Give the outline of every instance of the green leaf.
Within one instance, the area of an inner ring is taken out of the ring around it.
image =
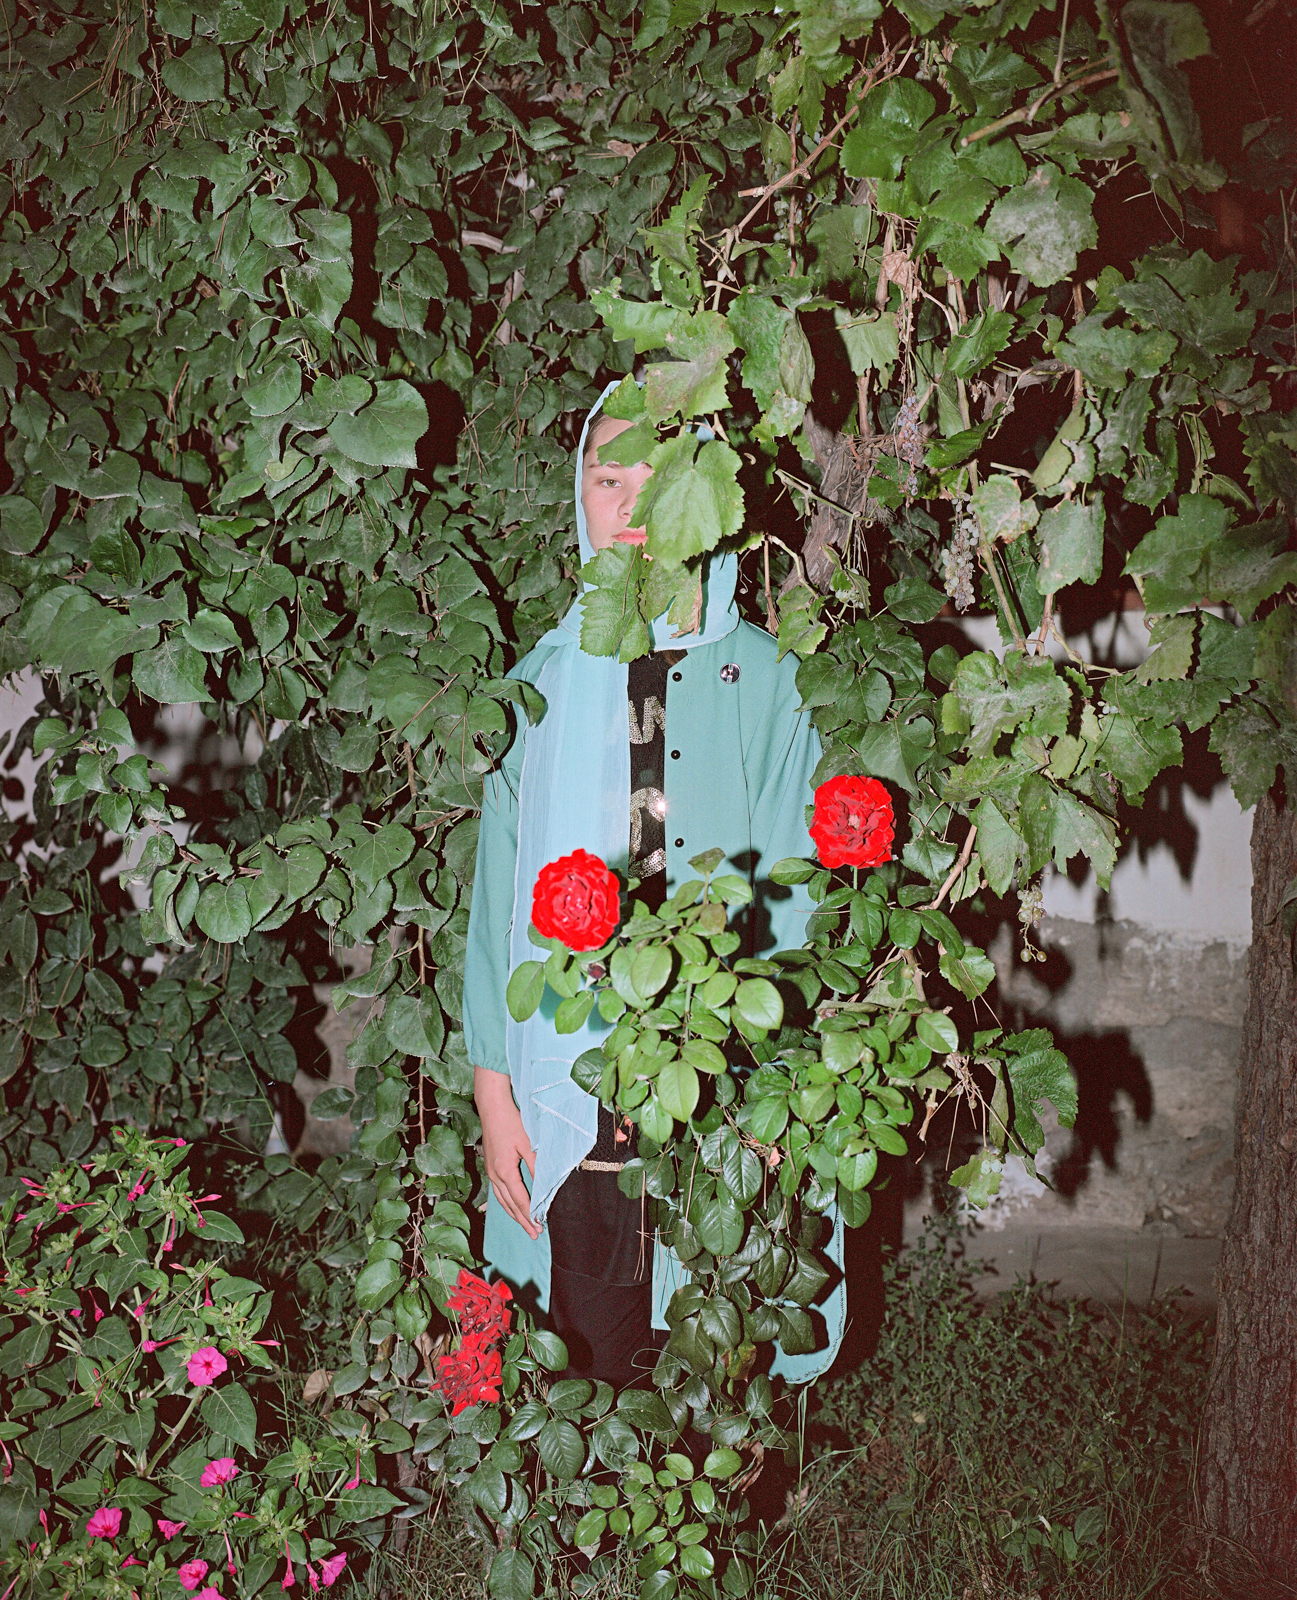
[[[696,1226],[704,1248],[716,1256],[731,1255],[738,1249],[743,1237],[744,1227],[744,1212],[723,1192],[702,1206],[697,1217]]]
[[[349,862],[358,882],[366,892],[372,892],[381,881],[407,861],[415,849],[414,835],[398,823],[385,823],[372,833],[368,834],[350,850]]]
[[[984,993],[996,976],[995,967],[983,952],[967,945],[959,957],[948,951],[941,956],[939,964],[940,970],[950,983],[968,998],[972,999]]]
[[[742,1467],[742,1458],[735,1450],[725,1448],[710,1451],[703,1462],[702,1471],[705,1476],[722,1481],[734,1476]]]
[[[361,1484],[350,1490],[344,1489],[337,1498],[335,1513],[342,1522],[370,1522],[385,1516],[401,1507],[403,1503],[399,1497],[378,1485]]]
[[[683,1059],[678,1058],[665,1063],[654,1082],[659,1103],[677,1120],[686,1121],[692,1116],[699,1099],[699,1080],[695,1068]]]
[[[1032,171],[1025,182],[1002,197],[992,209],[984,225],[986,234],[1007,252],[1011,267],[1039,287],[1047,287],[1071,275],[1076,269],[1078,254],[1097,243],[1097,230],[1092,213],[1093,194],[1081,180],[1062,174],[1057,167],[1045,162]]]
[[[1015,1130],[1032,1155],[1044,1143],[1044,1133],[1039,1120],[1041,1101],[1047,1099],[1054,1104],[1061,1126],[1073,1127],[1078,1109],[1076,1080],[1065,1055],[1054,1047],[1052,1038],[1046,1029],[1036,1029],[1004,1038],[1006,1065],[1013,1092]]]
[[[1206,581],[1198,578],[1214,549],[1221,543],[1229,522],[1229,512],[1219,500],[1204,494],[1185,494],[1180,497],[1176,514],[1161,517],[1128,558],[1124,572],[1142,578],[1145,602],[1149,612],[1172,612],[1202,602]]]
[[[657,995],[670,978],[672,962],[669,950],[659,945],[648,945],[634,955],[630,970],[630,981],[634,990],[647,1002]]]
[[[348,1114],[354,1102],[353,1091],[343,1086],[332,1086],[323,1090],[310,1101],[309,1114],[318,1121],[332,1120]]]
[[[783,1001],[774,985],[764,978],[746,979],[737,986],[733,1004],[739,1015],[754,1028],[777,1029],[783,1021]]]
[[[727,368],[725,358],[735,349],[735,342],[725,318],[715,311],[701,311],[689,317],[678,316],[667,332],[664,344],[677,360],[648,366],[644,391],[647,417],[660,422],[679,414],[686,420],[701,413],[724,409],[727,403],[726,386]]]
[[[253,384],[244,391],[244,398],[253,417],[268,417],[280,415],[294,405],[301,395],[302,383],[301,367],[292,358],[277,361]]]
[[[13,555],[24,555],[35,549],[44,536],[45,522],[38,508],[28,500],[19,496],[0,496],[0,550]]]
[[[959,663],[951,688],[971,725],[969,749],[973,756],[990,756],[1001,732],[1025,725],[1040,737],[1056,737],[1066,731],[1069,698],[1068,688],[1051,661],[1011,653],[1002,664],[987,652],[972,652]]]
[[[740,459],[729,446],[715,440],[700,445],[695,435],[685,434],[658,444],[648,460],[654,471],[641,493],[633,515],[647,527],[647,554],[673,567],[716,546],[722,539],[735,537],[742,525],[743,501],[737,478]]]
[[[211,883],[202,889],[194,916],[199,928],[210,938],[221,944],[234,944],[246,937],[251,930],[253,921],[245,883],[239,878],[226,883]]]
[[[238,633],[229,617],[224,613],[203,606],[195,612],[193,619],[182,626],[180,631],[186,642],[202,653],[220,654],[229,649],[241,645]]]
[[[561,1481],[572,1481],[580,1471],[586,1456],[585,1442],[577,1428],[565,1419],[551,1418],[543,1427],[537,1437],[536,1444],[537,1451],[546,1469]]]
[[[1023,502],[1015,480],[1003,475],[992,475],[981,484],[972,496],[972,506],[981,523],[983,533],[989,542],[1012,543],[1023,533],[1036,525],[1040,513],[1033,499]]]
[[[428,428],[428,413],[422,397],[410,384],[400,379],[381,381],[375,384],[375,396],[371,403],[353,415],[340,414],[330,424],[330,435],[338,449],[353,460],[370,466],[414,468],[417,464],[416,446]]]
[[[1222,712],[1212,725],[1209,743],[1212,751],[1219,756],[1240,806],[1246,808],[1257,804],[1273,785],[1280,752],[1274,724],[1255,704],[1244,702]]]
[[[539,1005],[545,989],[544,963],[537,961],[528,961],[519,965],[510,976],[506,991],[506,1002],[510,1015],[518,1022],[523,1022],[533,1015]]]
[[[568,1364],[568,1354],[566,1345],[558,1336],[544,1329],[533,1329],[528,1336],[531,1353],[550,1372],[561,1372]]]
[[[969,1203],[979,1209],[987,1206],[998,1191],[1004,1168],[1003,1160],[992,1150],[981,1149],[969,1161],[950,1173],[949,1181],[954,1186],[964,1189]]]
[[[883,374],[883,383],[889,381],[891,369],[899,356],[899,330],[896,312],[871,313],[863,316],[855,315],[843,307],[836,307],[834,314],[836,324],[844,342],[853,373],[858,376],[877,369]]]
[[[135,654],[132,671],[133,682],[143,697],[163,705],[191,703],[210,699],[210,694],[204,683],[206,664],[201,654],[177,634],[173,634],[154,648]]]
[[[989,311],[979,315],[963,327],[950,344],[946,360],[945,372],[959,378],[968,378],[980,371],[1010,342],[1015,319],[1011,313],[1002,311]]]
[[[464,1151],[462,1139],[452,1126],[442,1125],[429,1129],[426,1140],[416,1147],[414,1158],[416,1167],[424,1176],[438,1178],[456,1175],[464,1171]]]
[[[237,1444],[252,1456],[259,1454],[256,1406],[244,1387],[237,1382],[214,1388],[203,1400],[199,1410],[202,1420],[212,1432]]]
[[[355,1293],[357,1305],[364,1311],[378,1310],[394,1296],[403,1283],[403,1274],[399,1262],[381,1258],[363,1268],[356,1281]]]
[[[814,863],[800,858],[784,858],[773,866],[769,875],[774,884],[791,885],[808,881],[818,869]]]
[[[211,42],[193,43],[183,54],[163,61],[160,70],[163,83],[180,100],[190,102],[208,102],[223,98],[225,91],[226,64],[220,48]]]
[[[574,1033],[583,1027],[593,1008],[596,996],[594,990],[586,989],[576,995],[563,999],[557,1008],[554,1021],[555,1031],[560,1034]]]
[[[894,179],[899,175],[904,161],[917,149],[920,130],[935,111],[936,102],[931,94],[912,78],[897,77],[877,85],[867,95],[855,124],[843,142],[840,159],[844,171],[849,177]]]
[[[532,1600],[535,1588],[535,1567],[529,1557],[520,1550],[505,1549],[497,1552],[492,1559],[488,1580],[488,1591],[493,1600]]]
[[[1097,582],[1102,565],[1104,512],[1102,502],[1096,500],[1088,504],[1065,501],[1044,511],[1039,522],[1040,563],[1036,576],[1037,587],[1042,594],[1050,594],[1078,580],[1088,584]]]
[[[445,1036],[441,1008],[431,987],[425,985],[414,994],[397,995],[387,1001],[383,1015],[384,1029],[393,1047],[423,1060],[440,1055]]]
[[[920,1013],[916,1021],[916,1033],[919,1040],[935,1053],[947,1054],[958,1050],[958,1030],[951,1018],[935,1012]]]

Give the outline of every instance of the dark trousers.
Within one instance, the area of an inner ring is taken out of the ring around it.
[[[547,1221],[551,1250],[550,1323],[568,1348],[569,1364],[564,1376],[606,1381],[618,1389],[646,1382],[657,1359],[657,1342],[651,1323],[653,1238],[645,1223],[644,1202],[621,1194],[615,1172],[575,1170],[552,1200]]]

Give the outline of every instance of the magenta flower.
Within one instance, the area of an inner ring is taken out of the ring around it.
[[[86,1526],[88,1535],[92,1538],[104,1538],[112,1541],[119,1533],[123,1512],[117,1508],[105,1506],[96,1510],[89,1519]]]
[[[223,1485],[230,1482],[240,1472],[233,1458],[225,1457],[212,1460],[204,1469],[200,1478],[200,1485],[207,1488]]]
[[[177,1522],[162,1518],[157,1518],[157,1527],[165,1539],[170,1540],[176,1537],[187,1525],[185,1521]]]
[[[187,1372],[190,1382],[197,1386],[210,1386],[228,1367],[228,1361],[214,1346],[206,1346],[195,1351],[187,1363]]]
[[[183,1563],[178,1570],[178,1574],[182,1587],[190,1593],[198,1589],[208,1571],[208,1564],[199,1558]]]
[[[130,1555],[122,1561],[121,1565],[123,1568],[138,1565],[143,1566],[144,1564],[140,1559]]]
[[[339,1551],[329,1558],[321,1562],[321,1576],[326,1587],[333,1585],[342,1572],[346,1564],[347,1558],[345,1551]]]
[[[200,1591],[195,1600],[224,1600],[218,1589],[214,1586],[208,1585]]]
[[[281,1591],[285,1591],[295,1585],[295,1578],[290,1549],[286,1537],[284,1545],[286,1560],[286,1574],[281,1584]]]

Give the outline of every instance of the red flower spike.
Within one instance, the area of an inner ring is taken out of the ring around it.
[[[452,1417],[472,1405],[495,1402],[501,1397],[502,1365],[499,1352],[489,1347],[485,1333],[476,1333],[465,1336],[456,1349],[438,1359],[438,1376],[431,1386],[439,1390],[452,1406]]]
[[[512,1297],[508,1285],[502,1282],[492,1285],[465,1269],[461,1269],[455,1287],[447,1298],[447,1306],[457,1314],[463,1335],[483,1334],[487,1343],[492,1343],[509,1333],[511,1315],[506,1304]]]

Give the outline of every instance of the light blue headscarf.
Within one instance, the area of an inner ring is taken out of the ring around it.
[[[580,848],[597,855],[617,870],[629,864],[630,776],[626,664],[614,658],[588,655],[580,646],[584,599],[579,596],[561,622],[540,640],[536,651],[551,651],[535,682],[548,707],[540,722],[528,731],[519,785],[519,827],[510,968],[539,956],[527,933],[534,884],[543,866]],[[542,1006],[526,1023],[506,1022],[506,1051],[524,1128],[537,1156],[531,1199],[532,1220],[543,1223],[555,1192],[596,1143],[598,1102],[571,1079],[572,1064],[609,1031],[596,1012],[577,1033],[557,1034],[552,1022],[557,999],[547,990]],[[710,562],[704,574],[701,630],[677,639],[665,613],[650,626],[654,649],[689,649],[721,639],[739,624],[734,595],[738,559],[731,553]],[[593,558],[581,496],[582,469],[589,430],[605,398],[617,385],[609,384],[585,421],[576,456],[576,514],[582,564]]]

